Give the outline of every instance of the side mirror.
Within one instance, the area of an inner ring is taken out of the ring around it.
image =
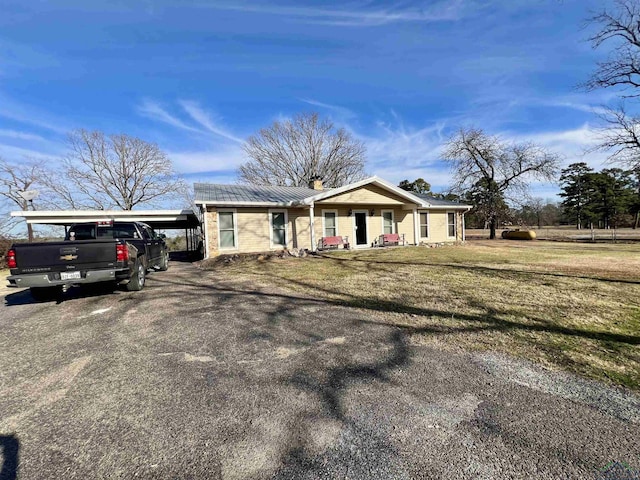
[[[166,235],[167,234],[161,233],[159,235],[158,233],[158,237],[164,240],[167,238]]]

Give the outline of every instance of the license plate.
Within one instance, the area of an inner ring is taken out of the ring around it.
[[[76,271],[72,272],[61,272],[61,278],[62,280],[79,279],[81,278],[81,272],[79,271]]]

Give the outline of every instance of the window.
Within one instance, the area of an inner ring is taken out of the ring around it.
[[[456,214],[453,212],[449,212],[447,213],[448,223],[448,236],[451,237],[455,238],[456,236]]]
[[[390,234],[394,233],[394,218],[393,211],[382,211],[382,221],[383,229],[382,234]]]
[[[236,237],[237,236],[236,229],[236,214],[232,211],[218,211],[219,244],[220,249],[230,249],[237,248]]]
[[[272,247],[286,247],[287,243],[286,234],[286,228],[287,224],[286,213],[285,211],[270,211],[271,225],[271,241]]]
[[[155,239],[157,238],[155,233],[151,228],[147,226],[143,226],[143,235],[148,239]]]
[[[95,225],[75,225],[69,232],[67,238],[71,240],[86,240],[95,239],[96,237]]]
[[[113,234],[114,238],[139,238],[136,227],[132,224],[126,225],[128,224],[121,224],[115,223]]]
[[[424,212],[425,213],[420,213],[420,237],[423,238],[428,238],[428,213]]]
[[[323,211],[323,237],[330,237],[338,235],[337,224],[337,215],[336,211]]]

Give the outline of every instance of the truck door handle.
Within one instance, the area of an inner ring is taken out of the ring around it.
[[[147,242],[146,245],[151,245],[151,242]]]

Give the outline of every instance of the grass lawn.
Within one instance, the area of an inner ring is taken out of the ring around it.
[[[413,247],[329,253],[318,257],[273,259],[266,261],[247,260],[230,263],[217,262],[209,267],[236,281],[274,286],[368,311],[372,321],[395,325],[410,334],[412,342],[446,348],[502,352],[533,360],[552,368],[568,370],[589,377],[640,390],[640,245],[543,242],[518,242],[497,240],[470,242],[466,245],[437,248]]]

